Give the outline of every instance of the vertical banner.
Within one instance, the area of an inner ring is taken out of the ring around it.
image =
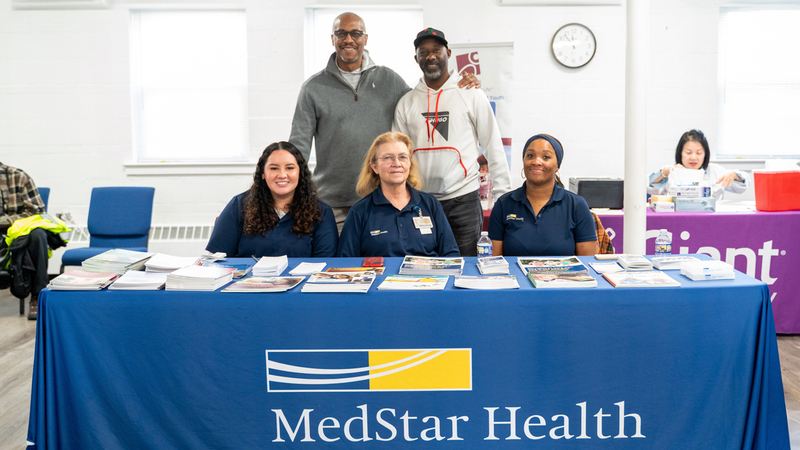
[[[475,74],[481,82],[481,88],[488,98],[496,117],[501,134],[507,161],[511,168],[511,132],[512,128],[511,117],[511,107],[513,83],[513,42],[500,43],[450,44],[451,56],[448,67],[455,68],[458,73],[466,72]],[[481,184],[480,191],[483,210],[491,209],[493,202],[491,198],[492,187],[488,172],[488,166],[482,155],[479,159],[481,176],[480,180]]]
[[[448,45],[452,52],[448,67],[456,68],[457,72],[466,72],[475,74],[481,82],[481,87],[491,104],[498,122],[502,136],[507,159],[510,165],[511,129],[511,107],[513,83],[513,42],[503,43],[452,44]]]

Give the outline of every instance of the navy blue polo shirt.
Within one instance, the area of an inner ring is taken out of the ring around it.
[[[556,185],[550,199],[540,210],[538,216],[534,216],[531,205],[526,195],[526,184],[521,187],[500,197],[495,204],[491,213],[488,231],[490,239],[503,242],[503,252],[505,256],[571,256],[576,254],[575,243],[597,240],[593,217],[586,202],[583,198]]]
[[[243,203],[249,192],[245,192],[236,196],[230,201],[219,215],[206,249],[211,252],[225,252],[228,257],[273,256],[287,255],[289,257],[326,257],[335,256],[338,243],[338,229],[331,207],[318,199],[322,219],[313,225],[311,235],[297,235],[291,230],[295,223],[290,212],[284,215],[275,227],[264,235],[245,236],[243,231],[244,215]]]
[[[343,257],[375,256],[398,257],[407,255],[451,257],[460,255],[454,236],[439,201],[430,194],[418,191],[407,185],[411,197],[409,202],[402,210],[398,210],[386,199],[380,187],[354,204],[347,215],[339,242],[338,256]],[[420,212],[424,216],[430,217],[433,225],[431,234],[423,234],[414,226],[413,217],[419,216]]]

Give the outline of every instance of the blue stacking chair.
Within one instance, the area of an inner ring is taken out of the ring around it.
[[[119,248],[136,251],[147,251],[148,237],[151,224],[153,199],[155,189],[151,187],[100,187],[92,189],[87,225],[90,236],[90,246],[85,248],[69,249],[65,251],[62,257],[62,273],[64,266],[80,266],[83,261],[111,249]]]
[[[37,187],[37,189],[44,203],[46,213],[48,206],[49,195],[50,193],[50,188],[46,187]]]

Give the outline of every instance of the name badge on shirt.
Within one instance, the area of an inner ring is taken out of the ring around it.
[[[419,229],[421,234],[431,234],[433,225],[430,216],[420,216],[418,217],[413,217],[414,226]]]

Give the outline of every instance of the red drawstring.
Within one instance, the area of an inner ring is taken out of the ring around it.
[[[433,132],[438,124],[438,110],[439,100],[441,95],[443,91],[441,89],[437,95],[435,108],[434,123],[433,127],[431,128],[429,119],[430,107],[430,94],[431,90],[427,88],[427,113],[425,118],[426,122],[426,126],[429,140],[433,145],[434,141],[434,134]]]

